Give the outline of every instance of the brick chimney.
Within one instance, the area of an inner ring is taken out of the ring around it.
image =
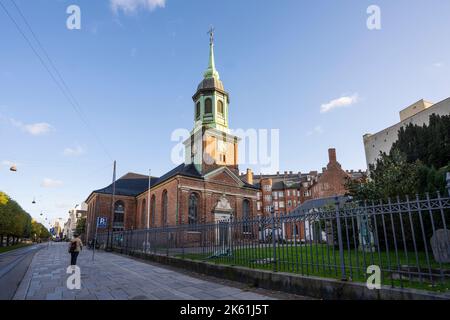
[[[249,184],[253,185],[253,173],[251,169],[249,168],[248,167],[246,174],[246,182]]]
[[[337,162],[336,153],[336,149],[334,148],[330,148],[329,150],[328,148],[329,162],[329,163],[333,163]]]

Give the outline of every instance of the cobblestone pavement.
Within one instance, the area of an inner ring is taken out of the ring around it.
[[[231,285],[227,282],[201,276],[194,276],[158,265],[145,263],[125,256],[99,251],[95,251],[95,260],[92,262],[92,251],[85,250],[80,253],[77,263],[81,271],[81,289],[69,290],[66,285],[67,278],[71,275],[65,272],[69,266],[70,256],[67,251],[68,243],[53,243],[48,247],[42,249],[36,254],[13,299],[22,300],[122,300],[134,299],[139,300],[158,300],[189,299],[196,300],[203,299],[216,300],[220,299],[261,300],[281,298],[298,299],[299,297],[291,295],[287,296],[282,294],[277,295],[265,290],[252,290]]]

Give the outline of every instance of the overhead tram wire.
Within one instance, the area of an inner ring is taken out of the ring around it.
[[[27,26],[36,42],[48,60],[50,65],[54,70],[60,81],[57,80],[55,76],[39,53],[37,51],[27,36],[14,18],[2,2],[0,2],[0,5],[27,43],[34,53],[38,58],[40,62],[60,90],[80,119],[86,127],[91,133],[100,145],[105,153],[112,162],[114,160],[103,143],[99,137],[86,120],[76,99],[48,54],[39,40],[28,22],[20,9],[15,2],[12,0],[11,1],[14,5]]]

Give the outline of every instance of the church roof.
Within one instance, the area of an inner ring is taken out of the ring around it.
[[[136,196],[147,190],[148,190],[148,182],[149,176],[130,172],[116,180],[115,187],[115,194],[125,196]],[[196,169],[194,165],[190,164],[190,165],[181,164],[167,173],[160,177],[151,177],[151,187],[155,186],[177,175],[180,175],[197,178],[203,178]],[[112,183],[104,188],[93,191],[93,193],[112,194],[113,188]]]
[[[157,185],[177,175],[179,175],[197,178],[202,178],[202,176],[197,170],[193,164],[186,165],[184,163],[168,172],[159,178],[155,185]]]
[[[116,180],[115,187],[115,194],[125,196],[136,196],[148,190],[148,175],[143,175],[130,172]],[[193,164],[189,164],[187,165],[183,163],[168,172],[160,177],[151,177],[151,187],[155,187],[167,180],[178,175],[200,179],[204,178],[197,170]],[[112,183],[106,187],[101,189],[95,190],[91,193],[112,194],[113,188]],[[251,185],[243,181],[245,187],[256,188],[254,185]]]
[[[125,196],[135,196],[139,194],[144,190],[148,189],[148,182],[149,178],[147,175],[143,175],[130,172],[116,180],[115,187],[115,194]],[[101,189],[95,190],[94,193],[108,194],[112,194],[113,188],[112,183],[106,187]],[[156,177],[151,177],[151,184],[155,183],[159,179]]]

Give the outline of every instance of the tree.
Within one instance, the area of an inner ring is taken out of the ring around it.
[[[393,145],[391,151],[394,149],[398,150],[406,155],[407,162],[412,163],[419,160],[425,165],[429,167],[441,168],[450,164],[450,115],[444,116],[440,116],[432,114],[429,119],[429,124],[421,126],[410,124],[405,127],[400,129],[398,133],[398,139]]]
[[[4,193],[0,191],[0,244],[3,245],[3,239],[6,235],[6,244],[9,245],[10,243],[10,239],[12,239],[12,244],[16,243],[22,238],[29,237],[31,230],[31,219],[30,215],[23,210],[18,203],[9,197]]]
[[[86,227],[86,217],[80,217],[77,221],[76,229],[76,233],[80,235],[83,235],[85,233]]]

